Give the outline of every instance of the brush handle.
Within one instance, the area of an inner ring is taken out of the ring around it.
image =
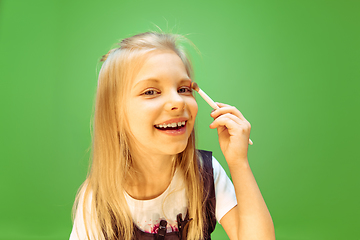
[[[213,100],[204,92],[203,92],[200,88],[198,92],[204,100],[214,109],[218,109],[219,108]],[[249,144],[252,145],[253,145],[253,143],[251,139],[249,139]]]
[[[213,109],[217,109],[219,108],[211,98],[204,92],[203,92],[200,88],[198,92],[202,97]]]

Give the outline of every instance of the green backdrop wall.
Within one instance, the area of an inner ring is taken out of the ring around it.
[[[0,158],[0,239],[68,239],[72,227],[71,209],[77,189],[86,176],[90,142],[90,122],[97,79],[98,60],[120,39],[140,32],[156,29],[155,24],[164,30],[187,34],[201,52],[201,57],[192,50],[197,82],[214,100],[237,106],[252,125],[251,139],[255,142],[249,151],[249,161],[272,216],[278,240],[299,239],[360,239],[359,222],[359,150],[359,90],[360,64],[359,1],[306,0],[302,1],[272,0],[238,1],[164,1],[21,1],[1,0],[0,5],[0,87],[1,91]],[[209,129],[211,108],[198,96],[199,110],[197,124],[199,149],[211,150],[228,171],[218,144],[216,131]],[[226,239],[222,228],[218,226],[213,239]]]

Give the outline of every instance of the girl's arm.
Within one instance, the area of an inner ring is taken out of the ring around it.
[[[271,240],[275,239],[274,226],[269,212],[250,168],[247,157],[249,136],[251,127],[249,123],[236,108],[225,104],[217,103],[220,108],[213,111],[210,115],[214,118],[214,122],[209,125],[213,129],[217,128],[220,146],[229,167],[235,189],[237,200],[237,206],[228,212],[220,221],[221,224],[231,240],[243,239],[250,240],[254,239],[263,240]]]

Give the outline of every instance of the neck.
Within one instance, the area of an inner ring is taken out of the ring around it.
[[[133,154],[133,166],[131,171],[129,175],[130,176],[126,182],[125,189],[130,196],[136,199],[145,200],[152,199],[162,194],[167,188],[171,182],[174,172],[175,156],[169,155],[165,155],[151,156],[144,154]]]

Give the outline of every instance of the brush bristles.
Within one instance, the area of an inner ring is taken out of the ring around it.
[[[198,92],[199,92],[199,85],[198,87],[197,83],[193,82],[191,84],[191,88]]]

